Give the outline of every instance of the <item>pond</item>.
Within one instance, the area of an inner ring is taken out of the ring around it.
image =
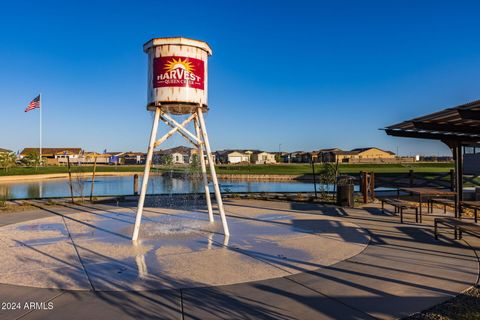
[[[6,182],[0,183],[0,198],[15,199],[62,197],[66,197],[70,196],[70,192],[68,180],[64,179],[50,179],[48,180],[36,180],[16,182]],[[314,187],[312,182],[290,181],[292,182],[257,181],[219,180],[221,192],[314,192]],[[148,194],[200,193],[203,192],[202,180],[156,175],[154,175],[149,178]],[[108,196],[133,195],[133,176],[104,176],[95,178],[94,191],[94,196]],[[75,196],[89,196],[91,188],[91,178],[85,179],[73,179],[72,187]],[[334,186],[325,186],[324,189],[328,191],[332,191]],[[139,180],[139,186],[142,178],[140,175]],[[212,184],[209,189],[213,192]],[[317,190],[321,189],[317,183]]]

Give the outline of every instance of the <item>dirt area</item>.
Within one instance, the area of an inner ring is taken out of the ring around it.
[[[32,205],[29,201],[21,200],[15,200],[13,201],[0,201],[0,214],[5,213],[18,212],[30,210],[37,208],[37,207]],[[55,200],[51,199],[53,200],[41,200],[42,205],[47,205],[47,206],[59,204],[59,200]]]
[[[17,204],[13,204],[6,202],[1,202],[0,205],[0,214],[5,213],[16,212],[28,210],[34,208],[30,205],[26,204],[20,204],[22,205]]]

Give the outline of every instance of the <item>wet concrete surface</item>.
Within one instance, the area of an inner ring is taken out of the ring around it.
[[[332,217],[318,216],[304,220],[301,213],[294,212],[288,213],[253,207],[235,208],[228,220],[231,236],[224,237],[219,216],[215,216],[215,223],[209,222],[207,212],[202,208],[189,204],[179,207],[158,208],[154,207],[146,208],[138,242],[130,241],[136,213],[131,208],[82,206],[73,207],[68,215],[49,207],[52,216],[0,227],[0,283],[42,288],[107,291],[170,289],[225,285],[281,277],[330,265],[356,255],[368,245],[369,237],[365,231],[354,224],[340,221]]]

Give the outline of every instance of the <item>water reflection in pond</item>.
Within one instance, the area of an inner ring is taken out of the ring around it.
[[[6,182],[0,183],[0,198],[14,199],[52,197],[66,197],[70,195],[68,180],[62,179],[13,182]],[[301,182],[297,181],[287,182],[257,181],[232,181],[220,180],[221,192],[313,192],[314,188],[312,182]],[[188,193],[199,193],[203,192],[201,180],[184,178],[172,177],[167,175],[163,176],[154,176],[149,179],[148,194],[155,194]],[[119,195],[129,195],[133,194],[133,176],[108,176],[104,177],[95,177],[94,196]],[[79,196],[89,196],[91,185],[91,178],[84,179],[73,179],[73,187],[74,195]],[[332,186],[326,186],[326,190],[332,190]],[[140,186],[142,177],[138,177]],[[210,190],[214,191],[212,185]]]

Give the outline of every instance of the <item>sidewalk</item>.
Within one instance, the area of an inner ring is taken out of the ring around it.
[[[369,231],[371,238],[369,246],[359,254],[349,259],[328,267],[274,279],[216,287],[158,291],[128,292],[87,292],[39,289],[1,285],[2,302],[52,301],[53,310],[0,310],[0,319],[210,319],[392,319],[404,317],[442,302],[469,288],[477,282],[479,263],[475,252],[469,244],[478,248],[479,241],[465,235],[465,241],[454,241],[450,235],[443,235],[437,242],[432,235],[432,221],[426,214],[422,225],[411,223],[400,224],[398,217],[383,213],[374,205],[356,209],[344,209],[316,204],[251,200],[227,200],[226,211],[233,215],[243,206],[274,209],[280,212],[299,211],[313,215],[340,216],[344,221],[352,222]],[[0,225],[49,215],[39,212],[20,212],[22,213],[0,215]],[[302,220],[302,229],[309,226],[308,220]],[[315,223],[310,226],[315,232]],[[293,267],[286,262],[286,267]]]

